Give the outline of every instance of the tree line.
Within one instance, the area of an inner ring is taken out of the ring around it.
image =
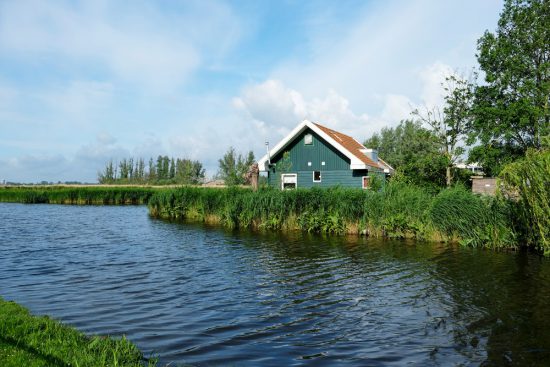
[[[459,159],[466,158],[468,163],[479,163],[487,176],[498,176],[512,163],[524,158],[530,150],[547,151],[550,147],[550,26],[550,0],[506,0],[495,32],[486,31],[477,43],[477,58],[479,69],[466,76],[455,73],[447,76],[442,84],[444,98],[441,106],[421,107],[412,111],[411,118],[400,122],[396,127],[384,128],[365,141],[366,147],[378,149],[379,155],[397,170],[397,175],[413,183],[438,187],[451,185],[464,180],[468,173],[459,171],[455,165]],[[478,72],[484,76],[484,80],[478,82]]]
[[[98,182],[102,184],[156,184],[160,185],[167,184],[199,184],[204,180],[205,172],[203,165],[199,161],[182,158],[176,159],[159,155],[156,159],[150,158],[147,163],[143,158],[125,158],[116,163],[111,160],[107,163],[102,171],[98,173]]]

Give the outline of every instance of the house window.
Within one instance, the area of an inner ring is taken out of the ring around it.
[[[281,177],[281,189],[284,190],[295,189],[297,186],[297,174],[282,174]]]
[[[313,145],[313,136],[310,134],[306,134],[304,137],[304,144],[307,145]]]
[[[363,189],[367,189],[370,188],[370,177],[368,176],[363,176],[362,179],[362,187]]]
[[[321,182],[321,172],[319,171],[313,171],[313,182]]]

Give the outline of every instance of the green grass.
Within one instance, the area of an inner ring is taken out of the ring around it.
[[[6,301],[0,298],[0,366],[87,366],[91,367],[124,366],[155,366],[156,362],[152,360],[146,360],[136,346],[124,338],[118,339],[97,336],[89,337],[72,328],[62,324],[45,316],[32,316],[27,309],[13,302]]]
[[[284,191],[265,188],[255,192],[247,189],[233,188],[223,190],[187,187],[158,191],[148,201],[151,216],[173,220],[194,220],[218,223],[230,228],[265,230],[300,230],[308,232],[340,234],[360,233],[376,237],[407,238],[430,240],[456,241],[466,245],[496,248],[511,248],[517,246],[513,230],[510,203],[499,199],[474,195],[460,187],[444,190],[435,195],[425,189],[394,180],[378,191],[339,188],[321,189],[303,189]]]
[[[64,204],[99,205],[127,205],[146,204],[153,193],[158,189],[143,187],[125,187],[107,186],[103,187],[93,186],[73,187],[53,186],[35,187],[7,186],[0,188],[0,202],[39,203]]]

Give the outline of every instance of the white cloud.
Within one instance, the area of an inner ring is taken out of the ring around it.
[[[390,126],[395,125],[402,120],[411,118],[411,111],[416,108],[415,104],[411,101],[409,97],[403,95],[393,94],[387,94],[385,97],[385,101],[384,106],[380,115],[378,118],[381,122],[380,125]]]
[[[420,94],[422,104],[431,109],[432,108],[443,105],[444,99],[444,91],[441,84],[444,82],[446,77],[453,75],[454,71],[452,67],[436,60],[436,62],[422,69],[419,74],[419,78],[422,86],[422,90]]]
[[[370,133],[374,127],[370,125],[371,119],[365,114],[358,114],[352,111],[348,100],[333,90],[328,90],[325,96],[308,100],[299,92],[287,87],[279,80],[268,80],[262,83],[251,85],[244,88],[240,96],[233,99],[233,106],[247,118],[254,122],[254,127],[265,136],[272,140],[277,140],[284,136],[293,128],[304,119],[315,121],[355,136],[363,136]]]
[[[105,71],[124,81],[141,84],[157,90],[171,89],[183,84],[200,63],[203,49],[215,54],[221,54],[233,44],[239,35],[239,24],[227,7],[211,2],[190,4],[184,16],[176,18],[162,12],[149,3],[135,1],[129,7],[120,3],[89,1],[77,1],[76,3],[29,0],[25,1],[3,2],[0,6],[0,51],[25,58],[30,54],[39,55],[42,62],[46,61],[69,70],[77,64],[79,69]],[[208,26],[213,23],[222,24],[224,28]]]

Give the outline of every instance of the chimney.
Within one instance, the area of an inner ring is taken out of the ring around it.
[[[373,161],[376,162],[378,162],[378,154],[377,150],[373,149],[363,149],[360,151]]]

